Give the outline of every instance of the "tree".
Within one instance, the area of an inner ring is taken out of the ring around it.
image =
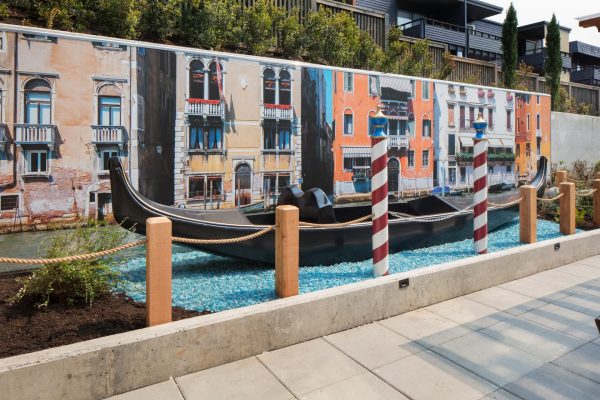
[[[511,3],[502,27],[502,40],[503,62],[503,80],[505,88],[514,88],[517,63],[518,49],[517,34],[518,26],[517,13],[512,3]]]
[[[560,106],[560,81],[562,69],[562,60],[560,50],[560,34],[559,27],[554,13],[547,28],[546,41],[545,75],[547,84],[549,86],[552,99],[552,110],[557,111]]]
[[[244,8],[242,13],[241,26],[242,24],[240,39],[242,46],[248,50],[250,54],[259,55],[264,55],[269,50],[276,45],[275,26],[278,20],[282,19],[283,10],[275,5],[271,0],[257,0],[253,6]]]
[[[138,31],[137,30],[139,19],[139,11],[136,6],[137,0],[100,0],[98,1],[91,1],[89,6],[93,13],[94,17],[94,27],[100,35],[115,36],[120,38],[133,39],[137,38]]]
[[[138,1],[140,9],[139,36],[143,39],[155,41],[164,41],[174,36],[175,23],[179,18],[179,14],[181,10],[181,0],[145,0]]]
[[[280,53],[286,58],[296,59],[300,57],[304,48],[304,37],[303,28],[300,22],[300,13],[298,8],[291,10],[286,16],[276,22],[276,34],[279,39]]]
[[[84,3],[82,0],[33,0],[33,19],[37,20],[44,24],[46,28],[80,31],[87,29],[89,22],[89,15]]]

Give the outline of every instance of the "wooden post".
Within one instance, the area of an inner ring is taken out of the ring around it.
[[[567,182],[567,171],[557,171],[555,175],[555,186],[557,186],[558,187],[561,183],[566,182]]]
[[[596,175],[596,178],[594,179],[600,180],[600,173],[599,171]]]
[[[575,184],[572,182],[562,182],[559,187],[560,191],[563,195],[560,199],[560,232],[565,235],[570,235],[575,233],[576,225],[575,209],[576,203]]]
[[[531,244],[536,242],[537,238],[536,230],[537,226],[537,195],[536,188],[530,185],[520,186],[519,192],[522,199],[519,206],[520,214],[520,239],[521,243]]]
[[[155,217],[147,219],[146,224],[147,247],[146,258],[146,312],[147,326],[154,326],[172,321],[172,223],[167,217]]]
[[[297,207],[286,205],[276,207],[275,271],[275,288],[277,296],[282,298],[297,295],[299,291],[298,277],[299,263],[299,211]]]
[[[598,178],[593,181],[593,189],[597,190],[593,195],[593,219],[595,228],[600,228],[600,172]]]

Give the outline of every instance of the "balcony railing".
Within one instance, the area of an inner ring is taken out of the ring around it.
[[[18,145],[29,144],[45,144],[53,148],[55,141],[55,136],[56,126],[49,124],[15,124],[15,141]]]
[[[431,40],[434,41],[464,47],[466,46],[466,31],[464,26],[457,25],[445,22],[427,18],[421,18],[409,22],[399,26],[405,36]],[[469,40],[469,48],[495,53],[501,53],[501,37],[492,34],[468,28]]]
[[[388,139],[388,148],[407,148],[409,145],[409,138],[406,136],[389,136]]]
[[[213,116],[224,117],[224,102],[220,100],[214,100],[198,99],[190,98],[186,100],[185,110],[186,114],[192,115]]]
[[[267,104],[261,105],[261,117],[267,119],[293,119],[293,110],[291,105]]]
[[[92,128],[92,143],[97,144],[122,144],[125,138],[124,135],[124,126],[115,126],[93,125]]]
[[[579,70],[571,70],[571,81],[574,82],[592,85],[596,86],[600,86],[600,66],[589,66],[583,68]]]

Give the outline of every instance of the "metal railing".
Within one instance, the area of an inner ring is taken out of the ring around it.
[[[186,113],[192,115],[217,116],[224,117],[224,103],[221,101],[216,101],[200,99],[186,99],[185,110]]]
[[[122,143],[124,140],[124,126],[115,126],[93,125],[92,128],[92,143]]]
[[[55,143],[55,134],[56,126],[51,124],[15,124],[15,142],[19,144],[27,144],[29,143],[34,144],[38,143],[47,144]]]
[[[401,148],[407,148],[409,145],[409,140],[408,136],[389,136],[388,139],[388,148],[392,148],[396,147]]]
[[[293,108],[290,106],[285,106],[274,104],[265,104],[261,106],[261,117],[269,119],[293,119]]]

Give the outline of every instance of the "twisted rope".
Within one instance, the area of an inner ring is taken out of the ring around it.
[[[538,196],[537,200],[543,202],[550,203],[555,201],[563,197],[564,193],[560,193],[560,194],[552,198],[547,199],[545,198],[539,198]]]
[[[520,198],[511,202],[503,204],[499,204],[488,201],[488,205],[492,206],[493,207],[507,207],[515,205],[520,203],[525,199],[524,197],[520,197]]]
[[[594,194],[598,189],[592,189],[587,192],[583,193],[576,193],[576,196],[581,198],[586,197],[588,197]]]
[[[583,181],[577,180],[570,178],[567,177],[567,180],[575,183],[587,183],[587,181]]]
[[[400,220],[408,222],[416,222],[423,223],[438,222],[447,220],[452,218],[459,214],[465,213],[474,206],[472,204],[461,210],[450,213],[445,213],[427,216],[422,216],[406,217],[406,214],[390,211],[387,212],[392,216]]]
[[[304,222],[300,222],[299,224],[300,226],[320,228],[339,228],[344,227],[365,221],[371,219],[372,215],[368,215],[354,220],[342,223],[323,224]]]
[[[234,238],[222,239],[194,239],[178,237],[172,237],[172,241],[175,242],[189,244],[205,245],[220,244],[232,244],[239,243],[244,241],[253,239],[261,236],[275,229],[275,226],[269,226],[269,227],[248,235]]]
[[[102,257],[127,249],[143,245],[146,243],[146,238],[138,241],[118,246],[114,248],[92,253],[86,254],[69,256],[47,259],[33,259],[11,258],[0,257],[0,263],[24,264],[43,265],[58,263],[77,261],[87,260]]]

